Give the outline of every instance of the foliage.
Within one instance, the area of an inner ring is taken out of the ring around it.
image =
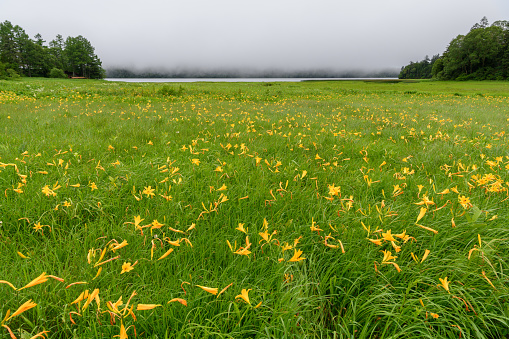
[[[101,66],[101,61],[94,53],[94,48],[87,39],[81,36],[75,37],[68,37],[65,41],[60,34],[46,46],[45,42],[40,34],[36,34],[32,40],[21,27],[17,25],[13,25],[8,20],[0,24],[0,60],[5,66],[5,68],[14,70],[18,74],[29,77],[51,77],[50,72],[54,67],[75,76],[91,78],[104,78],[104,71]]]
[[[426,56],[422,61],[418,62],[411,62],[408,66],[403,67],[399,75],[399,79],[430,79],[432,76],[432,70],[436,61],[439,60],[439,55],[434,55],[431,60]]]
[[[49,74],[49,77],[52,78],[67,78],[67,76],[64,71],[58,68],[54,67],[55,68],[52,68]]]
[[[337,81],[285,83],[188,83],[178,97],[161,94],[180,85],[75,80],[72,87],[66,80],[24,78],[19,81],[0,81],[0,298],[0,337],[119,338],[460,338],[504,338],[509,324],[508,193],[509,172],[508,141],[509,84],[502,82]]]
[[[399,78],[431,78],[443,80],[502,80],[509,79],[509,21],[496,21],[490,26],[485,16],[483,19],[472,27],[469,33],[465,35],[459,35],[453,39],[440,59],[435,60],[435,64],[428,68],[424,60],[420,63],[412,63],[403,68]],[[418,72],[422,68],[426,68],[426,72]]]
[[[180,96],[183,92],[183,88],[184,87],[180,86],[176,89],[167,85],[162,85],[162,86],[158,91],[158,93],[164,96]]]
[[[17,72],[12,69],[7,69],[6,71],[7,79],[19,79],[20,77],[20,76]]]
[[[20,77],[18,73],[12,69],[10,68],[6,68],[6,64],[0,62],[0,79],[4,80],[13,79],[17,79]]]
[[[104,72],[101,67],[101,62],[98,57],[94,53],[94,48],[87,39],[80,35],[77,37],[68,37],[65,42],[65,48],[63,53],[67,61],[68,69],[72,72],[73,76],[78,76],[90,78],[104,78]]]

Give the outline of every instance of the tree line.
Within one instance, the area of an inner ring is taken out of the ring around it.
[[[23,28],[8,21],[0,23],[0,78],[13,78],[21,76],[32,77],[70,77],[103,78],[105,74],[101,61],[95,53],[95,49],[87,39],[82,36],[64,38],[59,34],[47,44],[40,34],[36,34],[32,40]]]
[[[451,41],[442,56],[436,55],[431,60],[427,57],[419,62],[413,62],[401,68],[399,79],[421,79],[454,80],[509,80],[509,21],[497,21],[490,25],[486,17],[483,17],[480,22],[475,24],[466,35],[459,35]]]
[[[410,64],[402,68],[398,78],[402,79],[427,79],[432,78],[432,68],[436,61],[440,58],[440,54],[436,54],[430,59],[428,55],[420,62],[410,62]]]

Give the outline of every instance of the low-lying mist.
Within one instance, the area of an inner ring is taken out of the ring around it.
[[[141,69],[125,67],[111,67],[106,69],[106,76],[109,78],[394,78],[398,77],[399,69],[363,70],[342,70],[320,69],[285,70],[279,69],[245,69],[223,68],[210,69],[196,68],[178,68],[174,69],[154,68],[149,68]]]

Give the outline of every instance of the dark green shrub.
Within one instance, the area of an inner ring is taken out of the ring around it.
[[[50,78],[67,78],[67,76],[64,72],[63,70],[59,69],[54,67],[54,68],[51,69],[49,75]]]
[[[6,70],[7,76],[10,79],[19,79],[20,77],[20,75],[14,70],[9,68],[9,69]]]
[[[179,86],[177,89],[167,85],[163,85],[158,91],[158,95],[159,94],[163,96],[179,96],[182,94],[183,90],[182,86]]]

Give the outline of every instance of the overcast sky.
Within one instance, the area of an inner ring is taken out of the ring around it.
[[[198,67],[208,69],[227,67],[255,69],[321,69],[328,68],[338,70],[399,68],[409,62],[422,60],[424,56],[442,53],[455,35],[468,33],[469,29],[485,15],[491,23],[497,20],[509,20],[509,0],[270,0],[81,0],[0,0],[0,21],[8,21],[23,28],[32,37],[39,32],[48,43],[59,33],[64,37],[82,35],[92,43],[105,68],[117,66],[164,68]]]

